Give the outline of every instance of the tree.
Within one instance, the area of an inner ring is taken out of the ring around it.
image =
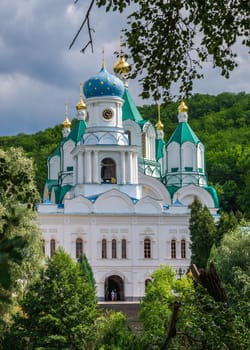
[[[192,90],[192,80],[202,77],[201,69],[203,63],[210,59],[213,63],[213,68],[218,67],[221,71],[221,75],[228,78],[232,70],[237,66],[235,53],[232,45],[240,41],[243,46],[250,47],[250,32],[249,19],[250,5],[248,0],[234,1],[209,1],[187,0],[174,1],[136,0],[91,0],[88,10],[80,27],[70,46],[71,48],[85,24],[88,28],[89,40],[82,50],[83,53],[90,44],[93,51],[92,29],[90,22],[90,14],[94,4],[100,7],[105,6],[107,12],[112,10],[122,12],[131,6],[131,11],[127,18],[127,27],[124,31],[133,62],[134,70],[132,76],[142,75],[141,81],[143,89],[142,96],[146,98],[151,94],[157,101],[162,95],[166,99],[170,98],[172,86],[179,85],[181,95],[186,94]]]
[[[32,349],[90,349],[94,334],[94,322],[97,316],[97,304],[93,289],[87,281],[82,277],[83,272],[79,264],[74,262],[69,255],[59,248],[50,260],[48,260],[46,268],[41,273],[40,277],[30,286],[29,290],[20,304],[21,309],[15,317],[15,321],[9,333],[6,337],[4,345],[6,349],[23,349],[27,348]]]
[[[214,248],[212,253],[211,258],[215,263],[219,274],[221,278],[225,285],[229,285],[236,289],[239,294],[241,298],[250,299],[250,261],[249,257],[250,247],[250,230],[249,226],[242,225],[226,233],[222,239],[221,243],[218,247]]]
[[[225,234],[230,231],[235,229],[238,225],[238,221],[233,212],[231,211],[230,213],[222,212],[218,223],[216,226],[216,234],[214,242],[217,247],[220,243]]]
[[[81,254],[79,259],[79,263],[83,273],[83,277],[88,284],[93,288],[93,292],[95,292],[96,288],[96,283],[94,277],[93,271],[91,267],[85,254]]]
[[[34,177],[33,162],[25,156],[23,150],[11,148],[7,151],[0,150],[0,312],[1,316],[6,310],[6,303],[10,302],[12,294],[18,292],[18,281],[22,281],[22,289],[26,281],[30,280],[35,273],[38,266],[41,255],[40,242],[40,232],[34,220],[36,216],[34,208],[39,198],[35,183]]]
[[[200,268],[205,268],[209,257],[211,248],[214,242],[216,230],[214,220],[207,207],[202,205],[199,199],[195,197],[194,201],[190,207],[191,211],[189,223],[190,236],[191,242],[191,263],[196,265]]]
[[[228,350],[239,349],[243,350],[248,347],[249,341],[249,335],[246,318],[244,318],[244,313],[247,309],[240,309],[236,310],[226,303],[217,301],[208,293],[207,289],[194,281],[192,274],[185,275],[180,279],[176,279],[173,271],[167,266],[161,266],[160,269],[152,274],[152,283],[149,284],[146,290],[146,295],[142,302],[140,317],[144,324],[144,334],[140,337],[141,343],[141,350],[153,349],[158,350],[201,350],[219,350],[223,349]]]
[[[174,291],[176,279],[175,278],[175,274],[170,266],[161,266],[160,268],[152,273],[152,282],[147,285],[146,290],[146,294],[142,302],[140,309],[139,318],[143,322],[144,332],[142,341],[146,349],[151,348],[158,349],[163,340],[167,330],[171,315],[170,304],[174,302],[175,298]]]

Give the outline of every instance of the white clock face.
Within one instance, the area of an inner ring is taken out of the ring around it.
[[[108,120],[112,119],[113,115],[113,114],[112,110],[107,108],[108,109],[104,109],[102,114],[104,119],[107,120]]]

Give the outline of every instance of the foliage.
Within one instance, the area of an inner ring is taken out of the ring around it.
[[[185,287],[180,280],[179,287],[179,293],[180,300],[183,306],[180,311],[177,323],[177,336],[173,339],[169,349],[190,349],[195,350],[201,349],[205,350],[240,349],[246,349],[249,343],[249,332],[244,318],[244,314],[235,310],[227,304],[221,302],[217,302],[207,293],[205,289],[199,286],[194,286],[191,279]]]
[[[162,96],[168,99],[174,86],[178,85],[181,95],[189,93],[192,89],[192,83],[195,78],[201,78],[202,64],[211,59],[214,67],[220,68],[221,75],[228,78],[232,70],[237,66],[236,59],[236,54],[233,50],[233,45],[237,42],[245,46],[250,47],[250,36],[249,19],[250,5],[248,1],[207,1],[181,0],[177,1],[133,0],[95,0],[98,7],[105,6],[107,11],[123,11],[128,8],[127,26],[124,31],[133,62],[134,71],[132,76],[141,75],[141,81],[143,89],[142,96],[146,98],[151,94],[156,101]],[[89,23],[89,10],[83,23],[88,19],[90,42],[92,41],[91,30]],[[95,1],[91,0],[90,9]]]
[[[131,350],[140,350],[139,344],[139,340],[129,329],[126,323],[126,319],[124,315],[120,312],[115,312],[111,311],[106,313],[97,319],[97,327],[96,332],[97,338],[95,342],[93,349],[98,350],[124,350],[122,349]]]
[[[83,277],[88,284],[92,287],[93,291],[94,293],[96,288],[96,283],[94,277],[93,271],[91,267],[85,254],[81,254],[79,259],[79,263],[83,273]]]
[[[143,321],[144,329],[144,333],[143,338],[147,339],[146,344],[150,343],[151,346],[159,346],[166,333],[168,325],[170,318],[171,311],[169,306],[175,299],[175,294],[174,296],[173,291],[175,284],[175,274],[172,269],[168,266],[162,266],[152,273],[152,282],[148,284],[146,290],[146,294],[144,298],[140,307],[140,311],[139,316],[140,320]]]
[[[61,127],[62,126],[58,125],[53,128],[49,128],[43,131],[40,131],[33,135],[21,134],[14,136],[4,136],[0,138],[0,147],[3,149],[7,149],[11,147],[22,147],[28,157],[33,159],[35,166],[35,177],[38,190],[40,194],[42,193],[45,180],[47,176],[47,159],[48,157],[56,147],[59,142],[61,138]]]
[[[240,298],[244,298],[249,300],[250,296],[250,259],[249,255],[250,249],[250,227],[242,225],[233,230],[227,232],[224,236],[219,246],[213,250],[211,258],[215,263],[219,274],[222,280],[226,285],[230,285],[236,289],[240,296]]]
[[[48,260],[46,268],[42,272],[39,278],[30,287],[20,304],[21,308],[19,312],[14,318],[15,321],[9,333],[6,337],[4,345],[6,350],[14,348],[18,350],[26,348],[33,349],[89,349],[94,336],[93,330],[94,322],[97,316],[97,305],[95,296],[92,288],[82,275],[83,272],[79,264],[74,263],[72,259],[63,250],[59,248],[50,260]]]
[[[217,246],[219,245],[224,235],[228,232],[235,229],[238,225],[238,221],[236,217],[232,211],[230,213],[222,212],[220,216],[220,219],[216,226],[216,235],[214,240],[214,244]]]
[[[214,220],[207,207],[202,205],[199,199],[195,197],[194,201],[190,207],[191,211],[189,223],[190,236],[191,244],[191,253],[192,251],[191,259],[191,263],[196,265],[200,268],[206,268],[207,264],[210,253],[211,248],[214,242],[216,234],[216,229],[215,225]]]
[[[0,150],[0,314],[2,315],[6,310],[6,303],[10,301],[12,293],[17,293],[20,286],[23,292],[26,281],[31,280],[37,269],[41,255],[40,242],[40,233],[34,221],[36,216],[34,210],[35,204],[39,198],[36,188],[34,177],[33,164],[31,160],[25,157],[24,152],[20,149],[11,148],[6,151]]]
[[[142,302],[142,312],[140,315],[145,327],[145,331],[142,339],[141,350],[147,349],[162,350],[168,349],[171,350],[198,350],[247,349],[249,342],[249,334],[246,321],[244,317],[247,307],[236,310],[229,305],[221,302],[216,302],[207,292],[202,286],[199,286],[194,283],[192,276],[185,276],[176,281],[173,271],[167,266],[163,266],[156,272],[154,272],[152,282],[146,291],[146,295]],[[171,311],[174,304],[179,304],[179,311],[174,320],[171,316]],[[170,334],[171,325],[173,330]]]

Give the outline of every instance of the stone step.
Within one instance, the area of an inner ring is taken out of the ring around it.
[[[112,310],[116,312],[122,312],[126,317],[128,324],[133,330],[137,332],[141,330],[142,328],[142,323],[139,321],[138,316],[139,312],[140,302],[131,302],[123,301],[125,302],[118,301],[114,301],[116,302],[99,302],[100,307],[104,309],[105,310]]]

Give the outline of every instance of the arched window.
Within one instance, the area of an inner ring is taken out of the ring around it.
[[[115,259],[117,258],[117,248],[116,239],[112,239],[112,258]]]
[[[131,132],[128,130],[126,130],[125,133],[128,137],[128,144],[131,145]]]
[[[127,253],[126,248],[127,250],[126,243],[126,239],[122,239],[121,246],[121,255],[122,259],[126,259],[127,257]]]
[[[184,259],[186,258],[186,243],[185,239],[182,239],[181,242],[181,258]]]
[[[102,160],[101,177],[103,182],[112,183],[116,183],[116,166],[114,161],[110,158],[106,158]]]
[[[83,252],[83,242],[81,238],[77,238],[76,241],[76,258],[78,259]]]
[[[45,241],[43,238],[41,241],[41,246],[43,255],[45,256]]]
[[[176,259],[176,241],[177,240],[173,239],[171,241],[171,257],[172,259]]]
[[[145,238],[147,239],[144,239],[144,258],[151,258],[151,242],[149,238]]]
[[[52,257],[55,252],[56,246],[56,244],[55,239],[51,239],[50,242],[50,256]]]
[[[107,258],[107,243],[106,239],[102,239],[102,258],[105,259]]]

